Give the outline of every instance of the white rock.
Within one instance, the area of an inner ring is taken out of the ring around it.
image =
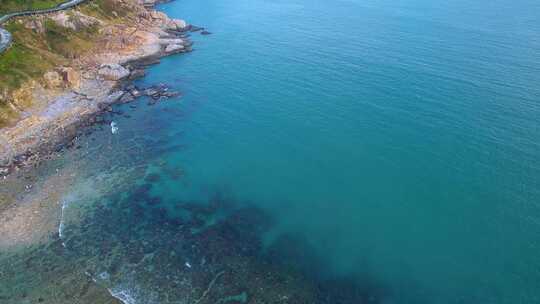
[[[160,39],[159,42],[162,45],[178,44],[183,45],[184,43],[184,41],[182,39],[178,38],[166,38],[164,39]]]
[[[187,23],[183,20],[179,19],[171,19],[168,24],[169,29],[176,30],[183,30],[187,27]]]
[[[168,44],[165,49],[165,53],[174,53],[182,51],[184,48],[184,46],[179,44]]]
[[[98,74],[107,80],[111,80],[116,81],[127,77],[130,75],[130,71],[122,66],[118,64],[103,64],[99,69]]]

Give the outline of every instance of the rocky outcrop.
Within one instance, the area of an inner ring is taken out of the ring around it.
[[[189,29],[189,25],[184,20],[178,19],[172,19],[162,12],[153,10],[149,12],[143,12],[139,15],[144,19],[153,21],[151,22],[159,23],[164,30],[185,31]]]
[[[80,87],[81,83],[81,76],[79,72],[74,69],[70,67],[63,67],[58,70],[66,87],[72,88],[73,89],[77,89]]]
[[[45,29],[42,18],[33,18],[23,23],[24,27],[28,29],[30,29],[37,33],[39,33],[41,34],[45,32]]]
[[[165,53],[169,54],[176,53],[180,52],[184,50],[184,46],[180,44],[170,44],[166,46],[164,50],[165,52]]]
[[[74,69],[70,67],[61,67],[57,69],[46,73],[43,78],[46,88],[53,89],[67,88],[76,89],[80,87],[81,80],[81,76],[79,72]]]
[[[176,19],[170,19],[167,23],[167,29],[173,30],[182,31],[186,30],[188,26],[186,22],[184,20]]]
[[[89,16],[83,14],[77,11],[71,11],[67,12],[63,11],[56,14],[50,16],[50,19],[54,21],[57,25],[77,31],[82,30],[80,29],[86,28],[97,25],[103,23],[99,19]]]
[[[130,75],[130,71],[122,66],[118,64],[114,63],[109,63],[111,64],[104,64],[99,68],[98,73],[99,76],[106,80],[117,81],[126,78]]]

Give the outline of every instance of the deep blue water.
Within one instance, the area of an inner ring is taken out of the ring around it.
[[[123,173],[143,167],[147,179],[133,177],[134,200],[151,187],[152,200],[174,217],[185,219],[185,210],[178,202],[210,202],[219,193],[239,206],[250,206],[269,216],[271,224],[255,219],[249,225],[257,234],[238,241],[250,244],[261,241],[260,248],[249,257],[272,261],[287,269],[296,269],[313,281],[345,277],[376,303],[540,303],[540,2],[531,0],[501,1],[354,0],[350,1],[310,0],[216,0],[206,1],[182,0],[159,6],[167,14],[207,28],[213,35],[193,34],[194,52],[162,59],[137,85],[145,86],[162,82],[184,93],[180,100],[165,101],[148,108],[142,100],[135,109],[120,107],[132,117],[114,117],[120,131],[116,136],[106,129],[97,132],[89,153],[77,157],[92,159],[95,172]],[[128,214],[145,214],[135,203],[112,208],[97,219],[121,213],[116,228],[91,227],[81,232],[85,241],[93,230],[121,243],[137,234],[116,232],[133,225]],[[224,222],[232,211],[222,210],[203,220],[203,228],[191,229],[194,235],[209,227],[218,227],[225,239],[230,231],[215,223]],[[67,227],[67,248],[86,256],[100,256],[84,246]],[[162,215],[155,215],[139,230],[142,239],[157,227]],[[195,260],[212,253],[203,251],[177,254]],[[167,303],[148,299],[142,292],[135,303]],[[360,303],[335,299],[331,292],[326,303]],[[248,292],[248,298],[256,302],[259,295]],[[118,188],[118,197],[132,191]],[[146,291],[157,288],[147,281]],[[100,247],[89,240],[88,248]]]

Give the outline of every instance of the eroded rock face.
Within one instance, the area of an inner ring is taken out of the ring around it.
[[[127,77],[130,75],[130,71],[122,66],[118,64],[103,64],[99,69],[98,74],[106,80],[118,81]]]

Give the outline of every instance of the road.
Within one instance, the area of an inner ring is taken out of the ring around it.
[[[1,53],[8,49],[11,44],[12,40],[12,35],[6,29],[2,28],[2,24],[15,17],[35,15],[46,14],[55,12],[71,8],[80,4],[88,0],[71,0],[58,5],[54,8],[38,10],[24,11],[16,12],[0,16],[0,53]]]

